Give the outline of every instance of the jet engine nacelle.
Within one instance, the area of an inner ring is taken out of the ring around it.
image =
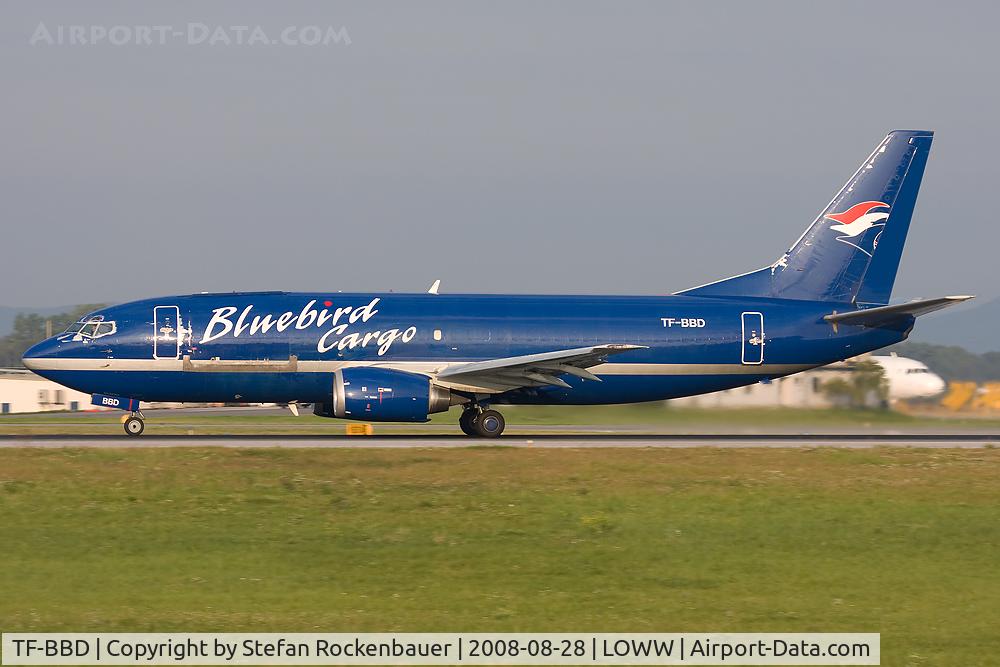
[[[335,372],[330,400],[315,404],[313,413],[319,416],[374,421],[415,422],[426,422],[429,414],[449,410],[452,397],[450,390],[434,384],[428,376],[383,368],[359,367],[342,369]]]

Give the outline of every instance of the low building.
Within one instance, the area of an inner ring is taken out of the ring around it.
[[[70,389],[25,370],[17,369],[0,369],[0,414],[24,413],[54,411],[96,410],[101,409],[91,405],[91,398],[89,394]]]
[[[752,408],[756,407],[821,408],[835,407],[834,401],[821,389],[824,382],[834,378],[848,378],[852,370],[847,364],[837,363],[774,380],[712,393],[673,399],[668,402],[669,406],[703,408]]]

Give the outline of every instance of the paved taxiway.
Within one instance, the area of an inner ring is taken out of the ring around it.
[[[135,438],[124,436],[0,436],[0,448],[159,448],[182,447],[266,448],[452,448],[484,446],[496,446],[534,448],[683,448],[704,447],[734,449],[751,448],[830,448],[861,449],[889,447],[950,449],[954,448],[969,449],[1000,447],[1000,434],[980,434],[844,434],[706,435],[702,436],[682,435],[513,435],[494,440],[473,439],[463,436],[415,435],[379,436],[324,436],[302,435],[266,436],[146,436]]]

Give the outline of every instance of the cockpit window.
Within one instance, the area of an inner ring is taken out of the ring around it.
[[[66,339],[70,339],[76,341],[87,340],[91,340],[116,333],[117,327],[115,321],[105,320],[103,315],[98,315],[83,319],[69,326],[59,338]]]

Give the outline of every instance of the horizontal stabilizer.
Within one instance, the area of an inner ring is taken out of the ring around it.
[[[836,312],[826,315],[823,319],[834,325],[840,324],[873,327],[881,327],[891,325],[906,317],[915,317],[939,310],[975,298],[972,296],[949,296],[932,299],[911,301],[907,303],[877,307],[841,313]]]

